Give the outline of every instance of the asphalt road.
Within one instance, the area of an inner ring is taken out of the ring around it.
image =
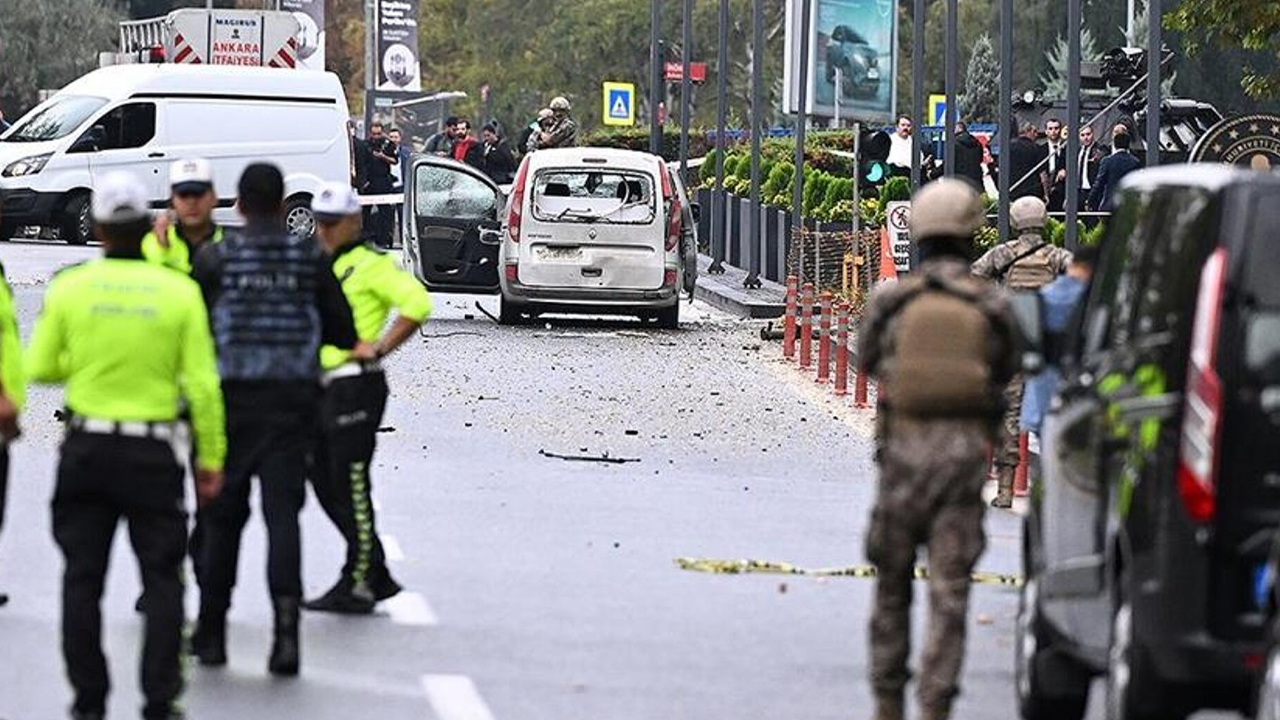
[[[753,558],[813,567],[857,565],[874,485],[870,416],[834,399],[776,358],[777,344],[760,345],[757,329],[698,304],[687,307],[680,331],[656,331],[631,322],[559,321],[522,328],[500,328],[474,309],[476,300],[496,312],[493,298],[437,296],[438,316],[388,364],[392,395],[373,475],[379,518],[396,576],[410,591],[372,618],[305,617],[302,678],[275,682],[265,672],[270,615],[265,586],[262,524],[255,518],[249,526],[231,625],[229,668],[216,672],[192,666],[186,702],[191,717],[208,719],[661,720],[858,720],[872,717],[866,674],[866,628],[873,584],[868,579],[704,574],[677,569],[674,558]],[[37,720],[61,717],[69,700],[58,648],[60,558],[50,536],[48,507],[59,432],[52,416],[61,391],[35,387],[11,471],[9,513],[0,544],[0,586],[14,597],[0,613],[0,719]],[[1016,592],[1005,586],[976,586],[970,621],[970,649],[956,718],[1012,720],[1012,645]],[[112,716],[129,717],[139,705],[136,674],[140,619],[131,611],[139,582],[124,534],[120,533],[105,601],[105,641],[113,668]],[[23,333],[29,333],[46,280],[56,268],[97,254],[57,244],[0,245],[0,257],[14,282]],[[342,552],[338,538],[313,501],[304,512],[305,582],[314,595],[334,581]],[[988,514],[989,548],[980,569],[1008,573],[1017,571],[1020,524],[1015,514]],[[542,452],[635,460],[620,464],[558,460]]]

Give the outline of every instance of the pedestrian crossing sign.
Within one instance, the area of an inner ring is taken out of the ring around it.
[[[604,124],[614,126],[630,126],[635,124],[635,85],[630,83],[606,82],[603,85],[603,110],[602,115]]]

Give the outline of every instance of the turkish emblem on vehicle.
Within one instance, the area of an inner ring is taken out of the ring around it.
[[[1196,144],[1189,157],[1189,162],[1214,162],[1247,167],[1260,170],[1280,169],[1280,114],[1250,114],[1225,120],[1212,127]]]

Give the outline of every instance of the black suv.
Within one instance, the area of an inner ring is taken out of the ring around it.
[[[1264,617],[1254,597],[1280,511],[1280,176],[1207,165],[1181,165],[1129,175],[1113,218],[1077,329],[1054,361],[1064,378],[1042,428],[1042,471],[1024,536],[1025,583],[1017,628],[1017,686],[1022,716],[1028,720],[1078,720],[1084,713],[1091,677],[1105,673],[1109,720],[1169,720],[1207,707],[1247,711],[1264,649]]]

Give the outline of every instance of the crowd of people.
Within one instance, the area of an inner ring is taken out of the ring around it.
[[[1069,160],[1067,156],[1067,129],[1059,119],[1050,116],[1041,128],[1030,122],[1021,123],[1009,144],[1010,160],[1010,201],[1033,196],[1043,201],[1051,213],[1063,213],[1066,203]],[[1078,211],[1110,212],[1112,197],[1122,178],[1142,166],[1142,162],[1131,150],[1133,132],[1129,124],[1122,121],[1111,127],[1111,145],[1099,142],[1091,124],[1078,128],[1079,150],[1075,160],[1078,171]],[[952,128],[955,136],[955,176],[970,183],[978,191],[994,195],[999,185],[999,172],[997,160],[969,130],[967,123],[960,121]],[[890,138],[890,151],[886,161],[893,175],[910,177],[914,151],[913,120],[905,115],[899,117]],[[922,149],[920,162],[924,181],[936,180],[942,176],[942,169],[932,153]]]
[[[0,281],[0,478],[7,474],[8,444],[18,438],[26,382],[64,385],[64,426],[52,505],[52,533],[63,555],[62,650],[73,695],[72,720],[102,720],[111,683],[102,644],[101,602],[116,526],[124,519],[143,579],[136,609],[146,617],[141,668],[144,719],[180,720],[184,675],[184,566],[189,555],[200,594],[198,616],[185,650],[206,667],[227,664],[227,623],[253,480],[257,478],[268,539],[267,574],[275,627],[266,669],[277,677],[299,674],[301,610],[367,615],[402,589],[388,569],[375,526],[370,469],[389,388],[380,361],[412,336],[432,312],[431,296],[389,256],[361,240],[362,211],[355,190],[345,183],[328,183],[312,200],[317,236],[302,238],[286,230],[283,173],[267,162],[250,165],[238,180],[237,208],[247,223],[240,229],[223,229],[212,218],[217,199],[210,162],[193,157],[171,166],[171,211],[153,219],[145,184],[128,173],[110,173],[97,185],[90,204],[94,236],[103,244],[103,257],[63,270],[50,282],[26,352],[22,352],[11,291]],[[347,545],[339,580],[322,597],[304,601],[299,520],[307,481]],[[195,522],[189,527],[184,476],[194,477]],[[375,152],[384,163],[397,157],[388,138]]]
[[[477,138],[468,119],[456,116],[446,118],[440,131],[429,136],[423,144],[420,153],[450,159],[477,168],[499,186],[513,183],[519,157],[540,150],[576,146],[578,127],[568,99],[556,96],[521,133],[514,146],[497,120],[490,120],[483,125]],[[409,177],[414,148],[403,139],[401,130],[376,120],[369,124],[367,137],[356,142],[355,165],[358,187],[362,195],[402,194]],[[383,249],[391,247],[394,227],[401,210],[394,205],[374,205],[365,207],[363,224],[367,239]]]

